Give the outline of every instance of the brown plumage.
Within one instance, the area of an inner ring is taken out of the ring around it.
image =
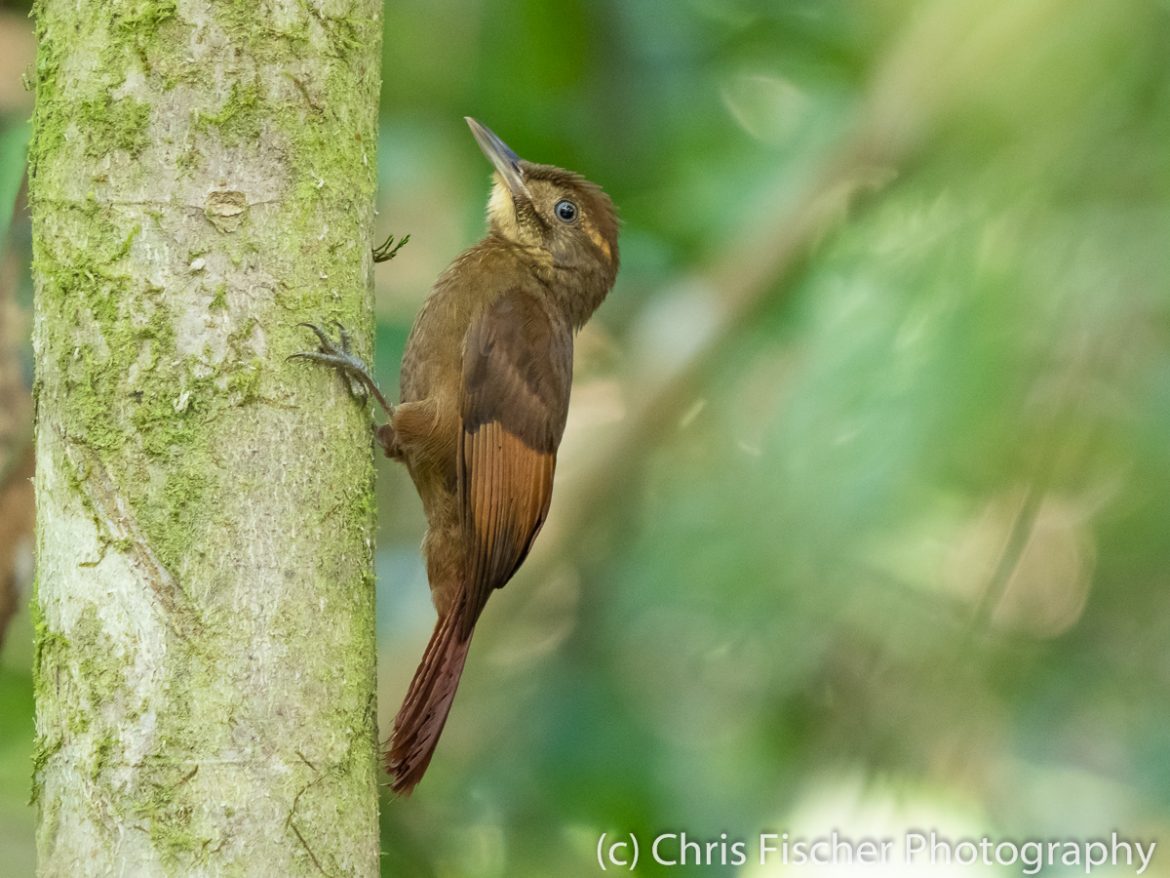
[[[387,406],[362,364],[348,353],[344,332],[340,348],[313,326],[322,344],[320,351],[299,355],[339,367],[371,388],[390,415],[376,435],[387,455],[405,462],[422,500],[428,523],[423,549],[438,622],[395,721],[385,763],[395,791],[407,795],[424,775],[448,716],[476,624],[490,594],[507,583],[528,554],[549,510],[558,447],[568,414],[574,332],[586,322],[610,290],[618,269],[617,222],[610,199],[596,186],[567,170],[521,161],[497,136],[474,120],[467,119],[478,142],[495,169],[486,237],[458,257],[436,282],[413,326],[403,357],[400,404]]]

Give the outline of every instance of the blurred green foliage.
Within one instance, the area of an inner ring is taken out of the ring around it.
[[[1170,3],[1051,0],[679,0],[401,0],[386,6],[379,232],[411,233],[412,243],[378,273],[378,372],[390,388],[410,323],[433,277],[481,232],[488,171],[461,118],[485,120],[524,157],[573,168],[606,186],[623,213],[623,268],[616,290],[580,340],[573,408],[551,520],[532,562],[487,610],[451,720],[428,777],[411,800],[384,802],[384,875],[592,875],[598,833],[682,831],[707,839],[789,829],[896,834],[916,823],[1016,838],[1109,833],[1170,838],[1170,588],[1170,76]],[[800,221],[801,197],[847,143],[862,144],[884,183],[811,247],[796,269],[759,285],[751,319],[717,338],[682,407],[640,433],[634,457],[570,536],[556,522],[577,501],[572,475],[606,470],[585,465],[653,395],[653,363],[676,362],[721,305],[718,278],[742,240],[760,241],[759,261]],[[417,552],[423,517],[405,474],[387,463],[379,477],[380,722],[386,730],[433,622]],[[27,687],[0,676],[0,716],[28,716]]]

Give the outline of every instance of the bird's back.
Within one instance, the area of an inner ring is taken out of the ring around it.
[[[409,334],[401,366],[400,401],[408,402],[434,397],[457,399],[462,365],[463,343],[473,319],[489,303],[512,285],[537,283],[515,247],[493,235],[489,235],[459,255],[438,278],[424,302]]]

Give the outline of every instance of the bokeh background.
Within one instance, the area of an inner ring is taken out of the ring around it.
[[[435,275],[481,233],[489,172],[461,117],[484,120],[523,156],[576,169],[604,185],[621,209],[623,269],[611,297],[579,338],[573,404],[550,522],[529,564],[488,607],[437,760],[412,800],[383,802],[384,876],[593,875],[599,833],[683,831],[702,839],[751,837],[761,831],[897,836],[912,827],[1015,839],[1126,835],[1170,841],[1170,1],[1159,0],[394,0],[386,5],[378,232],[412,235],[410,243],[377,273],[377,375],[391,389],[410,322]],[[0,287],[0,593],[22,590],[0,654],[0,873],[32,875],[34,812],[27,804],[33,738],[29,582],[28,230],[19,188],[29,96],[19,85],[33,53],[30,25],[19,3],[0,14],[0,211],[4,216]],[[424,520],[406,474],[387,461],[378,466],[379,719],[386,730],[433,624],[418,548]],[[861,875],[857,870],[710,867],[680,871],[708,875]],[[1020,875],[1016,866],[932,870],[931,875]],[[1146,874],[1170,875],[1169,851]],[[674,872],[643,861],[640,874]]]

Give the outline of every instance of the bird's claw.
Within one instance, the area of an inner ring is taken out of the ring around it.
[[[304,322],[297,325],[310,329],[317,337],[319,344],[317,351],[303,351],[292,354],[286,359],[303,359],[324,364],[338,369],[346,379],[350,394],[364,404],[371,393],[388,414],[392,409],[378,388],[365,363],[351,352],[351,340],[348,330],[338,321],[332,321],[337,328],[338,338],[336,343],[324,329],[313,323]]]
[[[401,237],[396,243],[393,235],[389,235],[387,239],[380,245],[372,249],[374,263],[380,263],[391,260],[398,252],[410,239],[410,235],[408,234]]]
[[[310,329],[317,336],[320,346],[318,352],[330,355],[342,355],[352,357],[349,333],[343,324],[339,321],[333,319],[332,324],[338,328],[338,341],[336,345],[326,332],[318,325],[307,322],[302,322],[296,325]],[[291,355],[293,357],[303,356],[303,352]],[[354,358],[357,363],[362,362]]]

